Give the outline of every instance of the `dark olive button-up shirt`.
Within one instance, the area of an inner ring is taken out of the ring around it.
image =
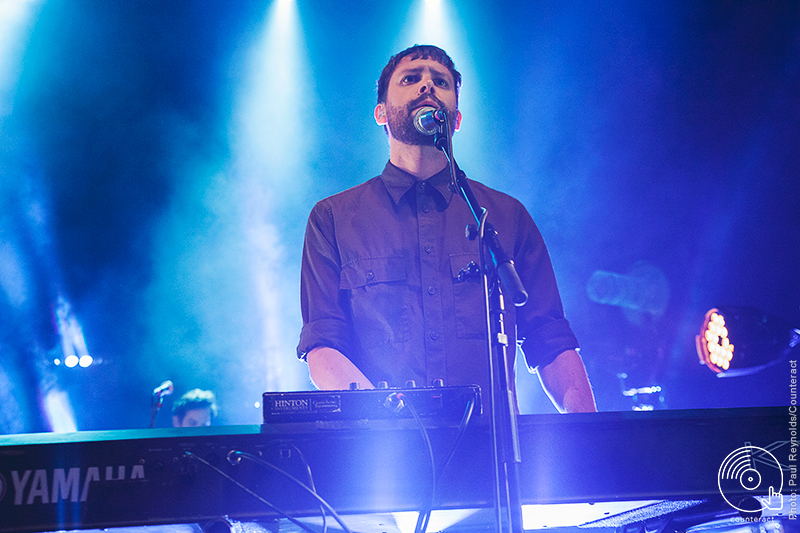
[[[306,231],[301,274],[301,302],[303,325],[297,352],[302,359],[313,348],[323,346],[337,349],[352,361],[372,382],[387,381],[391,387],[402,387],[408,379],[427,386],[440,377],[446,386],[477,384],[488,394],[489,387],[484,302],[479,276],[467,274],[470,263],[480,264],[477,240],[467,240],[464,228],[476,222],[466,203],[451,190],[448,169],[422,182],[388,162],[382,174],[364,183],[318,202],[311,212]],[[513,367],[516,338],[520,340],[529,367],[550,363],[559,353],[579,346],[564,315],[549,256],[539,231],[524,206],[515,199],[472,180],[469,185],[497,231],[503,247],[511,255],[530,298],[527,304],[518,308],[506,300],[505,331],[509,338],[509,360]]]

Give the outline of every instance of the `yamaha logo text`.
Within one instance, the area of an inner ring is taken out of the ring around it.
[[[0,500],[13,494],[13,505],[56,504],[63,501],[84,502],[88,500],[90,488],[96,483],[103,483],[145,479],[144,465],[114,466],[79,468],[81,467],[28,470],[11,470],[8,477],[0,475],[0,486],[6,490],[0,491]]]

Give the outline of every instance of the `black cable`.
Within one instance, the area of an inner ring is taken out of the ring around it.
[[[294,443],[286,441],[273,441],[269,445],[275,444],[279,446],[286,446],[292,448],[299,457],[306,471],[308,479],[308,487],[316,494],[316,490],[310,465],[299,447],[297,447]],[[325,508],[321,505],[320,506],[322,525],[322,533],[327,533],[327,516],[325,512]]]
[[[415,533],[424,533],[428,527],[433,508],[436,488],[435,480],[441,478],[450,463],[470,421],[474,409],[475,403],[475,399],[470,399],[466,407],[457,431],[457,434],[446,460],[434,478],[434,483],[432,487],[430,500],[427,508],[422,509],[418,517]]]
[[[240,483],[224,472],[199,456],[185,450],[185,455],[198,461],[204,464],[246,492],[251,495],[274,511],[287,519],[308,533],[315,533],[314,531],[304,524],[300,522],[272,504],[259,495]],[[286,474],[291,478],[293,479],[291,475]]]
[[[471,398],[468,403],[458,428],[456,437],[447,459],[439,472],[439,479],[441,477],[451,461],[460,442],[471,419],[474,409],[475,403],[475,398]]]
[[[427,517],[430,513],[426,513],[426,509],[431,509],[433,505],[433,499],[435,494],[436,480],[436,473],[434,456],[428,433],[418,413],[413,405],[403,393],[395,393],[395,397],[403,402],[404,405],[408,408],[415,420],[421,433],[427,449],[431,473],[431,486],[430,495],[427,506],[422,508],[420,511],[415,529],[415,533],[421,533],[427,526],[428,521]]]
[[[276,466],[248,453],[234,450],[228,453],[229,463],[231,455],[239,456],[252,461],[259,465],[273,470],[288,478],[318,501],[331,515],[339,524],[346,533],[353,533],[343,522],[341,518],[329,504],[313,490],[290,474]]]

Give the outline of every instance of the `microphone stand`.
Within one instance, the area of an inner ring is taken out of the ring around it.
[[[490,377],[490,403],[497,532],[504,531],[502,509],[506,509],[505,522],[512,533],[523,533],[519,481],[519,465],[521,458],[515,403],[508,373],[508,338],[504,331],[504,306],[503,289],[511,294],[516,306],[524,305],[528,296],[514,267],[513,261],[503,248],[494,227],[486,221],[488,212],[479,203],[473,193],[464,173],[460,170],[452,154],[452,133],[446,112],[434,137],[434,146],[443,152],[447,158],[453,187],[466,202],[478,224],[477,232],[467,232],[468,238],[478,238],[486,319],[487,347]],[[486,263],[483,249],[488,250],[491,260],[491,269]]]
[[[162,406],[165,397],[172,394],[172,388],[173,386],[171,381],[165,382],[155,390],[151,396],[151,413],[150,428],[154,428],[155,421],[156,417]],[[164,386],[169,383],[169,387],[165,389]]]
[[[160,394],[156,399],[156,393],[151,396],[151,410],[150,429],[154,428],[155,419],[163,403],[163,398]]]

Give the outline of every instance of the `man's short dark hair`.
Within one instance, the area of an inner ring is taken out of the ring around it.
[[[209,409],[212,420],[218,413],[218,408],[215,397],[213,392],[200,389],[195,389],[186,393],[177,400],[173,405],[171,413],[181,421],[188,411],[195,409]]]
[[[378,104],[382,103],[386,101],[389,82],[400,61],[410,56],[411,60],[422,59],[431,59],[438,62],[448,69],[453,77],[457,99],[461,85],[461,75],[456,69],[453,61],[447,53],[441,48],[431,45],[415,45],[406,49],[391,57],[389,61],[383,70],[378,81]]]

